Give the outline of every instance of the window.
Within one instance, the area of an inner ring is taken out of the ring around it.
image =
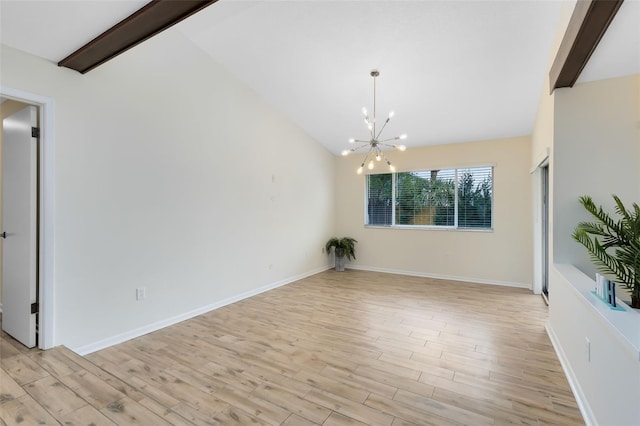
[[[366,225],[389,226],[442,227],[469,229],[492,229],[493,179],[493,167],[478,167],[476,168],[429,170],[371,175],[367,175],[366,218]]]

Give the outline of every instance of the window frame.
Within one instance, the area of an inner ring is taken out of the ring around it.
[[[396,224],[396,191],[397,177],[398,173],[429,172],[436,169],[416,169],[390,172],[388,173],[371,173],[365,175],[364,184],[364,228],[392,229],[417,230],[434,230],[454,232],[493,232],[495,229],[495,164],[472,165],[463,165],[455,167],[445,167],[439,168],[436,170],[454,170],[454,225],[420,225]],[[459,183],[459,171],[469,169],[487,168],[491,168],[491,227],[460,227],[458,224],[458,215],[459,201],[458,197]],[[382,175],[384,174],[391,174],[392,178],[392,193],[391,224],[387,225],[379,224],[369,224],[369,211],[368,207],[369,197],[369,176],[374,175]]]

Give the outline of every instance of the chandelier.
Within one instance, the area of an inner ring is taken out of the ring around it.
[[[373,170],[375,166],[375,161],[379,162],[384,160],[392,172],[396,169],[384,154],[382,149],[396,149],[400,151],[406,151],[406,145],[398,145],[387,142],[406,139],[406,134],[386,139],[380,140],[380,136],[388,123],[395,114],[392,110],[378,131],[376,124],[376,78],[380,74],[378,70],[374,69],[369,73],[373,79],[373,118],[371,119],[368,114],[367,109],[363,107],[362,112],[364,116],[364,121],[369,131],[369,140],[349,139],[349,143],[354,144],[361,144],[351,149],[341,151],[343,156],[359,151],[365,148],[369,148],[360,166],[357,170],[357,174],[362,174],[365,166],[370,170]]]

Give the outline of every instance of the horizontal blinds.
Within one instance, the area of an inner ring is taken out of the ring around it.
[[[488,229],[492,228],[493,184],[493,167],[475,167],[475,168],[428,170],[395,173],[395,184],[393,174],[367,175],[367,213],[366,224],[371,225],[439,226],[450,227]]]
[[[492,222],[493,175],[493,167],[458,169],[458,227],[463,228],[492,228]]]
[[[392,174],[387,174],[367,175],[367,224],[372,225],[392,225]]]
[[[455,169],[450,169],[440,170],[418,171],[398,173],[396,180],[396,225],[449,226],[454,226],[455,200]]]

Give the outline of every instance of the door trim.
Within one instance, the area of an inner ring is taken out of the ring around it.
[[[53,99],[24,91],[2,86],[0,86],[0,96],[32,105],[37,106],[40,112],[39,123],[41,129],[40,142],[40,186],[39,203],[40,207],[39,226],[40,231],[39,236],[39,299],[40,303],[38,348],[43,349],[48,349],[55,346],[54,305],[55,284],[54,279],[54,247],[55,229],[54,214],[55,164],[54,160],[55,146],[54,120],[55,108],[55,103]]]
[[[543,241],[542,230],[542,197],[541,193],[542,188],[541,169],[549,164],[548,149],[547,153],[530,172],[533,178],[533,217],[534,221],[533,226],[533,279],[532,292],[535,294],[542,294],[542,269],[543,265],[542,252]]]

